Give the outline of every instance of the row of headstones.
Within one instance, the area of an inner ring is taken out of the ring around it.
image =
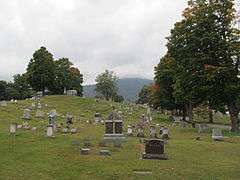
[[[213,140],[217,140],[220,141],[224,139],[224,137],[221,129],[213,128],[212,131],[212,138]],[[199,134],[202,133],[208,133],[210,129],[210,128],[207,124],[201,123],[203,124],[199,124],[195,125],[194,123],[194,127],[197,127],[198,128],[198,132]],[[173,119],[173,123],[175,124],[179,123],[180,125],[180,127],[184,128],[188,127],[188,123],[182,120],[181,117],[179,117],[171,116],[171,119]]]
[[[140,127],[136,128],[132,126],[128,125],[127,128],[127,135],[130,136],[134,136],[135,132],[137,137],[145,137],[144,132],[144,128]],[[168,127],[160,126],[159,133],[161,139],[167,139],[171,138],[169,136],[169,129],[167,128]],[[149,131],[149,137],[154,138],[158,138],[157,128],[154,126],[150,126]]]

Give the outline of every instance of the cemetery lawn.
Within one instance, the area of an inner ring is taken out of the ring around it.
[[[89,179],[93,180],[100,179],[205,179],[240,179],[240,136],[227,136],[223,142],[212,141],[210,133],[201,134],[201,141],[194,141],[198,131],[189,127],[184,129],[177,126],[173,127],[168,120],[169,117],[155,113],[153,116],[153,122],[170,126],[170,139],[165,147],[165,152],[169,156],[169,160],[140,160],[140,154],[142,148],[137,137],[128,137],[122,148],[115,148],[111,146],[102,148],[98,144],[104,134],[104,125],[90,125],[85,122],[87,120],[93,120],[93,115],[97,112],[101,113],[104,119],[111,110],[110,103],[106,102],[96,103],[94,99],[87,98],[60,96],[47,96],[41,101],[55,107],[58,113],[64,114],[70,112],[75,116],[85,115],[81,119],[81,123],[75,123],[81,132],[73,135],[69,134],[56,133],[56,138],[46,138],[44,130],[48,122],[47,117],[43,120],[38,120],[33,117],[29,124],[38,128],[36,131],[19,129],[16,136],[9,136],[9,126],[11,122],[15,122],[22,123],[21,119],[23,111],[21,108],[17,108],[16,104],[12,104],[8,103],[8,107],[0,107],[0,180],[30,179],[43,180],[60,179]],[[74,139],[80,141],[80,147],[82,147],[82,139],[85,137],[90,137],[92,142],[91,154],[86,156],[80,155],[79,147],[73,147],[71,143]],[[135,112],[124,120],[124,126],[137,121],[140,114],[147,111],[142,108],[138,108]],[[108,157],[102,157],[98,155],[100,149],[110,149],[112,155]],[[31,105],[32,101],[19,101],[17,105],[26,107]],[[66,120],[57,116],[57,123],[64,121]],[[53,108],[44,108],[44,112],[48,112]],[[121,105],[115,103],[116,108]],[[35,110],[31,113],[34,117]]]

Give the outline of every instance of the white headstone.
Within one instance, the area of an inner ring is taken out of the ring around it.
[[[54,127],[52,125],[48,125],[47,127],[46,136],[49,137],[54,137]]]
[[[11,125],[10,123],[10,134],[15,134],[16,133],[17,125],[16,123],[12,123]]]

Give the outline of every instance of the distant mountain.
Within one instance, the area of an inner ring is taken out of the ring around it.
[[[134,78],[122,78],[124,79],[119,79],[118,84],[118,90],[119,94],[123,96],[126,100],[136,101],[138,98],[138,94],[140,90],[141,90],[144,85],[148,85],[154,81],[148,79]],[[94,97],[96,94],[94,90],[95,89],[95,85],[87,85],[83,87],[83,90],[84,96],[89,97]]]

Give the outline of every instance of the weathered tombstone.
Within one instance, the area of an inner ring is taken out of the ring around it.
[[[54,137],[54,126],[53,125],[49,125],[47,126],[46,137]]]
[[[209,131],[209,126],[206,124],[198,124],[198,133],[205,133]]]
[[[31,129],[32,131],[36,131],[37,129],[37,127],[32,127]]]
[[[133,130],[132,126],[128,125],[127,128],[127,134],[128,136],[132,136],[133,134]]]
[[[142,158],[145,159],[157,159],[166,160],[167,158],[167,157],[164,153],[164,141],[157,139],[148,139],[146,140],[145,141],[145,152],[142,153]]]
[[[137,137],[144,137],[144,129],[140,127],[137,129]]]
[[[166,128],[164,126],[160,126],[160,131],[159,132],[161,136],[163,134],[163,130]]]
[[[180,120],[180,127],[185,128],[188,126],[188,123],[182,120],[181,122]]]
[[[66,92],[67,96],[77,96],[77,91],[75,90],[67,90],[67,94]]]
[[[7,107],[7,105],[6,101],[0,101],[0,106],[3,107]]]
[[[73,128],[69,131],[73,134],[76,134],[77,132],[77,128]]]
[[[88,148],[82,148],[81,151],[81,155],[89,155],[90,153],[90,149]]]
[[[68,128],[63,128],[62,131],[62,133],[68,133],[68,131],[69,133]]]
[[[37,109],[42,109],[42,106],[40,102],[37,104]]]
[[[10,131],[9,129],[10,135],[15,135],[16,133],[17,127],[17,123],[11,123],[10,126]]]
[[[57,115],[56,110],[51,110],[48,115],[49,123],[49,124],[54,125],[55,124],[55,120],[56,116]]]
[[[105,121],[105,131],[104,140],[109,141],[120,140],[124,140],[125,138],[123,134],[123,128],[122,130],[123,122],[122,117],[117,114],[119,113],[113,112],[112,112]]]
[[[95,113],[94,118],[95,123],[97,123],[101,122],[101,114],[99,113]]]
[[[70,125],[74,124],[73,123],[73,118],[72,114],[68,113],[66,117],[66,120],[67,128],[70,128]]]
[[[162,131],[161,139],[166,140],[170,139],[169,138],[169,129],[168,128],[164,128]]]
[[[44,112],[42,110],[38,109],[37,110],[35,116],[37,118],[44,118]]]
[[[149,134],[152,139],[153,137],[156,138],[157,136],[157,132],[156,127],[152,126],[150,126],[150,129]]]
[[[31,118],[31,110],[29,109],[24,109],[23,117],[22,118],[26,120],[30,120]]]
[[[100,150],[99,155],[102,156],[110,156],[111,155],[109,150]]]
[[[223,141],[224,139],[222,132],[220,129],[213,129],[212,132],[212,139],[218,141]]]
[[[19,129],[23,128],[23,125],[17,125],[17,129]]]

